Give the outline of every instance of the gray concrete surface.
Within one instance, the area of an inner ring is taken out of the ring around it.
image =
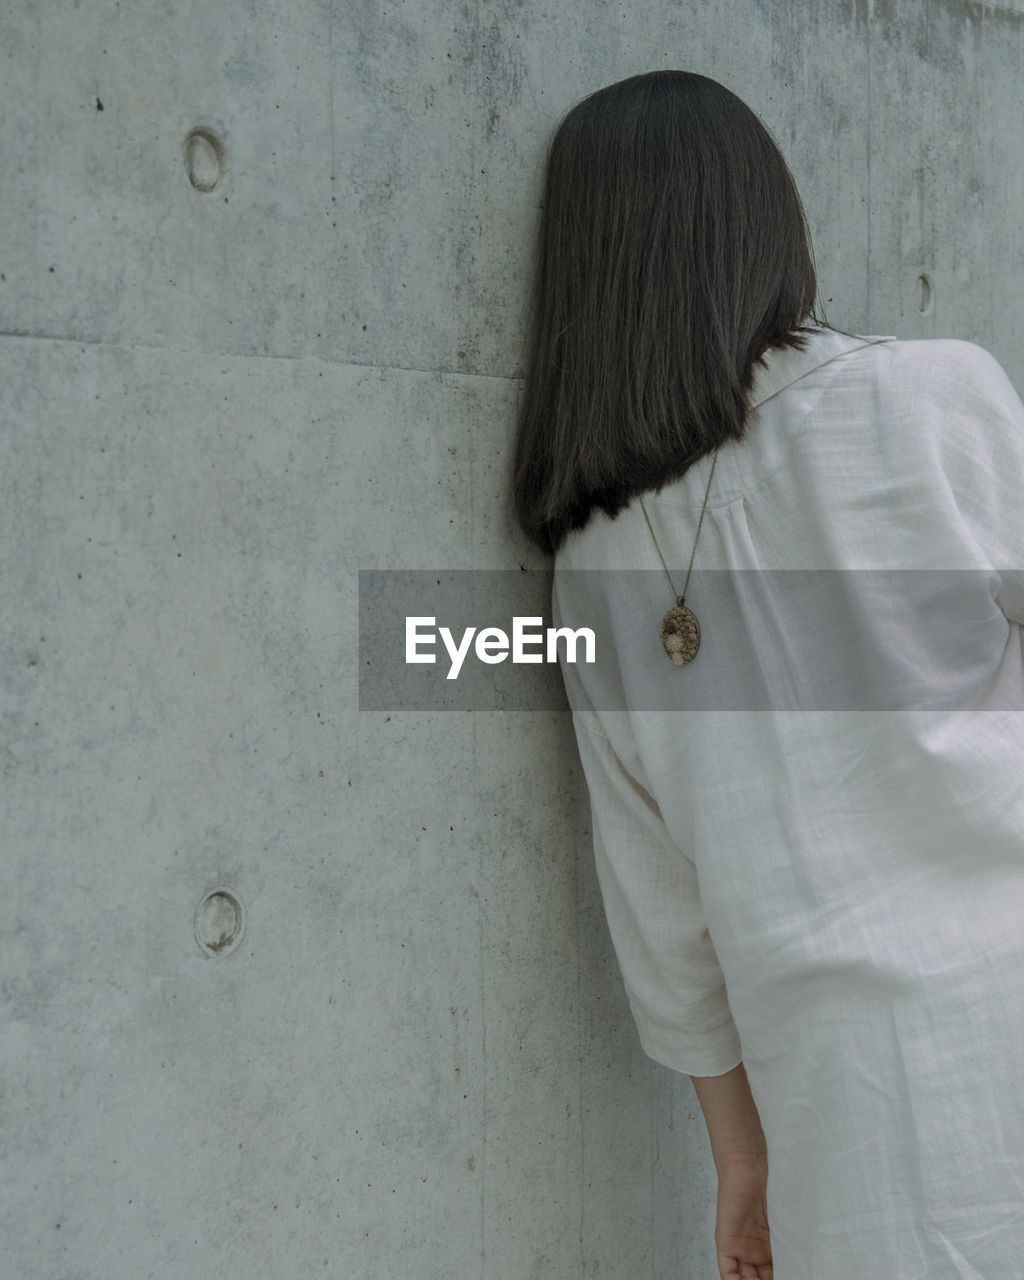
[[[396,3],[87,0],[60,5],[9,0],[0,7],[0,760],[2,1276],[63,1280],[337,1276],[362,1280],[712,1280],[713,1177],[690,1082],[650,1063],[638,1048],[604,925],[590,859],[587,802],[566,713],[360,713],[357,700],[356,587],[359,568],[544,568],[512,527],[502,500],[544,146],[559,116],[586,91],[664,65],[704,71],[736,90],[776,132],[806,201],[829,319],[851,330],[978,340],[1024,385],[1019,306],[1024,212],[1023,8],[930,0],[696,3]],[[218,889],[234,894],[245,917],[241,938],[221,940],[225,909],[196,911]]]

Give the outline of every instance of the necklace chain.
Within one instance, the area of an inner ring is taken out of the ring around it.
[[[683,607],[691,573],[702,524],[707,506],[711,483],[717,461],[718,447],[716,447],[709,476],[703,505],[701,511],[682,595],[677,596],[672,580],[652,527],[641,495],[640,504],[646,521],[660,559],[669,581],[674,596],[677,600],[680,607]]]

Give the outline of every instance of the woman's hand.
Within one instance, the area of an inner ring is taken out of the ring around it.
[[[766,1203],[767,1161],[763,1159],[741,1160],[717,1162],[718,1181],[717,1216],[715,1235],[718,1266],[721,1280],[774,1280]]]
[[[707,1125],[713,1159],[718,1176],[717,1219],[715,1237],[720,1280],[774,1280],[766,1203],[768,1167],[767,1144],[742,1062],[719,1077],[691,1077]]]

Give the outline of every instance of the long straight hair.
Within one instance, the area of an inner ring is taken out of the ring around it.
[[[710,78],[682,71],[659,71],[629,78],[588,96],[566,115],[550,142],[528,362],[512,461],[512,495],[519,524],[532,542],[553,553],[571,530],[584,526],[595,507],[614,517],[638,493],[661,488],[726,439],[742,439],[755,364],[769,347],[806,345],[805,320],[814,313],[817,282],[804,212],[790,171],[767,129],[741,99]]]

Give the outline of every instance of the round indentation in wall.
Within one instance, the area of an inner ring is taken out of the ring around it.
[[[184,152],[186,173],[193,188],[202,193],[212,192],[222,185],[226,172],[226,146],[218,134],[207,126],[193,128],[185,140]]]
[[[916,284],[919,314],[926,315],[932,310],[935,292],[933,280],[927,272],[922,272],[917,278]]]
[[[197,908],[195,918],[195,935],[199,945],[205,953],[211,956],[223,956],[235,948],[241,939],[244,927],[244,909],[236,894],[222,887],[207,894]]]

